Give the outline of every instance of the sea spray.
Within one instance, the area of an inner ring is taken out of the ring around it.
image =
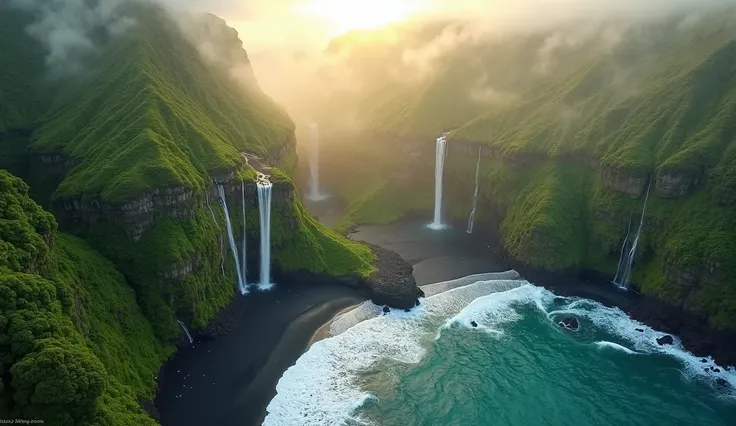
[[[521,291],[528,295],[540,291],[523,281],[482,281],[464,287],[456,288],[425,299],[419,307],[408,313],[401,310],[392,310],[389,314],[375,317],[351,327],[338,336],[317,342],[290,368],[285,372],[277,385],[277,395],[269,404],[263,425],[332,424],[343,424],[349,419],[356,421],[355,410],[368,401],[375,401],[375,397],[361,389],[354,383],[360,372],[365,371],[382,359],[388,358],[409,364],[421,362],[438,329],[446,319],[455,315],[476,298],[506,291]]]
[[[247,238],[246,215],[245,192],[245,181],[241,181],[241,198],[242,212],[243,228],[242,233],[241,256],[242,279],[243,277],[244,282],[247,282]]]
[[[242,294],[247,294],[247,286],[242,275],[242,271],[240,265],[240,261],[233,233],[232,226],[228,211],[224,188],[221,184],[217,186],[221,203],[223,208],[230,247],[235,261],[239,289]]]
[[[481,155],[482,151],[482,147],[479,146],[478,151],[478,156],[475,177],[475,189],[473,199],[472,210],[469,217],[468,222],[468,226],[466,231],[469,235],[473,233],[474,223],[477,207],[479,190],[479,174]]]
[[[259,206],[260,230],[260,278],[259,289],[266,290],[274,286],[271,281],[270,270],[271,265],[270,254],[271,209],[272,189],[273,185],[270,181],[270,176],[264,174],[259,172],[257,175],[257,183]]]
[[[442,222],[442,207],[443,185],[443,174],[446,157],[447,134],[444,134],[436,140],[435,178],[435,194],[434,217],[434,221],[428,226],[432,229],[439,230],[447,227]]]
[[[651,178],[647,189],[644,204],[638,229],[625,263],[625,267],[619,282],[615,283],[623,289],[629,290],[630,286],[632,269],[641,233],[643,228],[647,205],[651,187]]]
[[[309,125],[311,147],[309,158],[310,180],[309,187],[310,191],[308,198],[313,201],[320,201],[328,198],[328,196],[320,192],[319,181],[319,158],[320,146],[319,127],[315,122]]]
[[[684,401],[697,403],[705,401],[720,413],[698,411],[681,420],[702,416],[704,425],[728,424],[715,421],[729,409],[725,404],[716,406],[715,398],[682,380],[682,374],[693,381],[709,383],[719,396],[731,397],[736,373],[717,367],[710,358],[700,359],[685,351],[676,337],[672,345],[660,346],[655,340],[663,334],[625,316],[625,312],[585,299],[559,297],[547,290],[525,283],[482,281],[426,297],[418,308],[408,313],[396,309],[355,323],[336,336],[317,342],[284,373],[277,386],[277,394],[268,407],[264,425],[303,424],[422,424],[422,419],[433,418],[437,424],[449,424],[453,418],[461,424],[490,424],[501,415],[512,425],[529,424],[529,420],[545,415],[562,425],[564,417],[576,416],[590,424],[657,424],[657,418],[668,424],[675,424],[681,412],[670,412]],[[581,320],[581,332],[562,331],[556,322],[563,316],[575,316]],[[635,391],[648,401],[635,411],[617,409],[626,406],[626,396]],[[575,392],[590,383],[594,377],[595,398]],[[565,401],[564,410],[558,413],[552,408]],[[632,369],[633,375],[628,377],[619,370]],[[724,381],[727,385],[717,385],[716,380]],[[673,391],[669,385],[682,386]]]
[[[190,344],[194,343],[193,338],[185,324],[180,320],[178,319],[176,320],[182,329],[185,333],[187,337]]]
[[[622,272],[625,267],[626,262],[626,258],[625,254],[628,253],[626,249],[631,230],[631,227],[633,214],[630,214],[627,231],[620,251],[620,255],[616,273],[613,282],[618,285],[619,279]]]

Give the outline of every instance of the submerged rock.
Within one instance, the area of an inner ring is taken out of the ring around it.
[[[471,326],[475,328],[476,327],[479,325],[474,321],[471,321]]]
[[[390,310],[389,306],[385,305],[384,305],[382,310],[384,314],[385,314],[390,312]]]
[[[726,388],[730,388],[730,385],[725,379],[721,378],[717,378],[716,380],[716,384],[721,387]]]
[[[415,307],[416,306],[420,306],[420,302],[418,298],[416,301]]]
[[[566,317],[561,320],[558,323],[560,326],[570,331],[574,331],[578,330],[579,326],[579,323],[577,319],[573,317]]]
[[[403,310],[407,313],[411,312],[411,310],[409,309],[405,309]]]
[[[701,363],[707,363],[708,362],[707,359],[701,359]]]
[[[635,331],[640,332],[644,333],[642,332],[644,332],[644,329],[638,328],[636,328]]]
[[[656,339],[657,343],[661,346],[666,345],[671,345],[675,342],[674,341],[673,337],[670,335],[666,335]]]
[[[423,298],[425,297],[425,292],[420,288],[418,288],[418,293],[417,291],[418,297]]]

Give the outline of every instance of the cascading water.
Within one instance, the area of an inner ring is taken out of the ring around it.
[[[181,327],[185,333],[188,339],[190,344],[194,343],[193,338],[185,324],[180,320],[178,319],[176,320]]]
[[[310,133],[311,150],[309,158],[310,178],[310,191],[308,198],[313,201],[320,201],[328,198],[328,196],[320,192],[319,183],[319,147],[320,143],[319,134],[319,128],[316,123],[312,123],[309,127]]]
[[[243,230],[242,236],[241,255],[242,256],[241,261],[242,275],[244,282],[247,282],[247,251],[246,216],[245,193],[245,182],[241,180],[241,198],[242,208]]]
[[[614,280],[614,283],[623,289],[627,290],[630,288],[631,274],[637,248],[641,232],[643,228],[644,221],[648,199],[651,187],[651,181],[650,179],[646,194],[639,227],[634,240],[625,260],[621,277],[619,277],[619,281]]]
[[[432,229],[439,230],[447,227],[442,222],[442,206],[443,184],[443,173],[446,156],[446,147],[447,143],[446,134],[444,134],[436,140],[436,153],[435,176],[435,194],[434,221],[428,226]]]
[[[482,147],[479,146],[478,153],[478,157],[476,169],[475,180],[475,189],[473,201],[473,207],[469,217],[467,230],[465,231],[469,234],[473,234],[474,222],[476,212],[478,199],[479,187],[479,173],[480,163],[481,157]]]
[[[261,240],[260,241],[260,255],[261,259],[260,266],[260,282],[257,286],[262,290],[269,290],[272,286],[270,274],[270,248],[271,212],[272,184],[270,181],[270,176],[263,174],[259,172],[257,176],[257,182],[259,205],[260,229]]]
[[[630,213],[630,216],[627,231],[623,244],[621,248],[619,262],[618,261],[617,271],[615,276],[613,282],[618,285],[618,282],[623,270],[626,263],[626,259],[625,255],[626,251],[626,248],[630,234],[632,221],[632,216]]]
[[[235,261],[238,280],[239,289],[242,294],[247,294],[247,286],[242,275],[242,271],[240,265],[240,261],[233,233],[226,200],[224,187],[221,185],[217,186],[226,221],[226,226],[231,250]]]

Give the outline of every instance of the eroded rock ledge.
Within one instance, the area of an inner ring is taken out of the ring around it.
[[[634,199],[642,197],[645,193],[651,177],[650,173],[644,172],[636,172],[620,169],[605,167],[596,159],[580,155],[566,155],[559,157],[560,161],[580,164],[599,172],[605,185],[610,189]],[[706,184],[708,177],[707,169],[696,172],[673,171],[664,169],[657,172],[652,183],[652,193],[659,198],[673,199],[685,196],[693,189]],[[455,139],[448,142],[448,151],[478,158],[479,148],[481,157],[502,160],[511,168],[516,169],[551,159],[547,156],[540,153],[508,154],[497,148],[481,143],[472,141]],[[382,138],[391,141],[399,146],[402,153],[410,161],[433,158],[435,154],[433,148],[435,142],[431,138],[423,139],[404,139],[384,135]],[[730,194],[718,202],[723,205],[731,205],[736,204],[736,195]]]

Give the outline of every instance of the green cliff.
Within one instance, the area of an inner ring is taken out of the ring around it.
[[[636,289],[708,317],[713,326],[736,328],[735,232],[736,74],[736,14],[733,9],[722,9],[696,20],[684,15],[670,15],[634,22],[577,23],[551,31],[469,37],[469,23],[447,22],[381,29],[369,35],[347,36],[334,42],[327,54],[340,53],[345,68],[357,74],[362,85],[357,97],[342,91],[343,104],[323,103],[321,124],[334,130],[323,150],[323,169],[353,170],[351,174],[325,172],[326,184],[346,200],[348,207],[342,228],[354,223],[386,223],[410,212],[431,210],[435,138],[450,130],[445,175],[445,208],[459,225],[468,220],[473,192],[476,161],[481,149],[480,195],[476,231],[496,236],[505,252],[527,265],[552,271],[596,270],[613,278],[630,218],[636,231],[650,181],[652,189],[632,278]],[[349,107],[358,111],[360,132],[371,137],[357,136],[340,127],[339,111]],[[356,144],[370,161],[344,163]],[[377,209],[372,200],[393,200],[389,209]],[[359,69],[368,58],[387,67]],[[421,200],[406,195],[424,191]]]
[[[218,185],[224,189],[236,239],[247,232],[249,266],[257,265],[259,225],[255,169],[270,174],[274,183],[272,230],[275,271],[306,271],[334,278],[366,277],[374,271],[375,256],[369,248],[350,241],[315,221],[303,208],[291,176],[296,170],[295,127],[288,115],[259,88],[238,34],[215,16],[172,18],[160,9],[143,3],[127,2],[116,12],[135,23],[118,35],[99,28],[87,35],[96,48],[84,58],[84,72],[58,76],[46,67],[46,51],[26,31],[34,16],[0,4],[0,102],[0,169],[8,169],[26,181],[0,170],[0,349],[0,418],[41,418],[52,425],[156,424],[140,405],[155,397],[155,376],[163,361],[174,352],[173,342],[181,336],[177,317],[194,329],[202,328],[236,296],[236,270],[227,242],[223,207],[218,201]]]

